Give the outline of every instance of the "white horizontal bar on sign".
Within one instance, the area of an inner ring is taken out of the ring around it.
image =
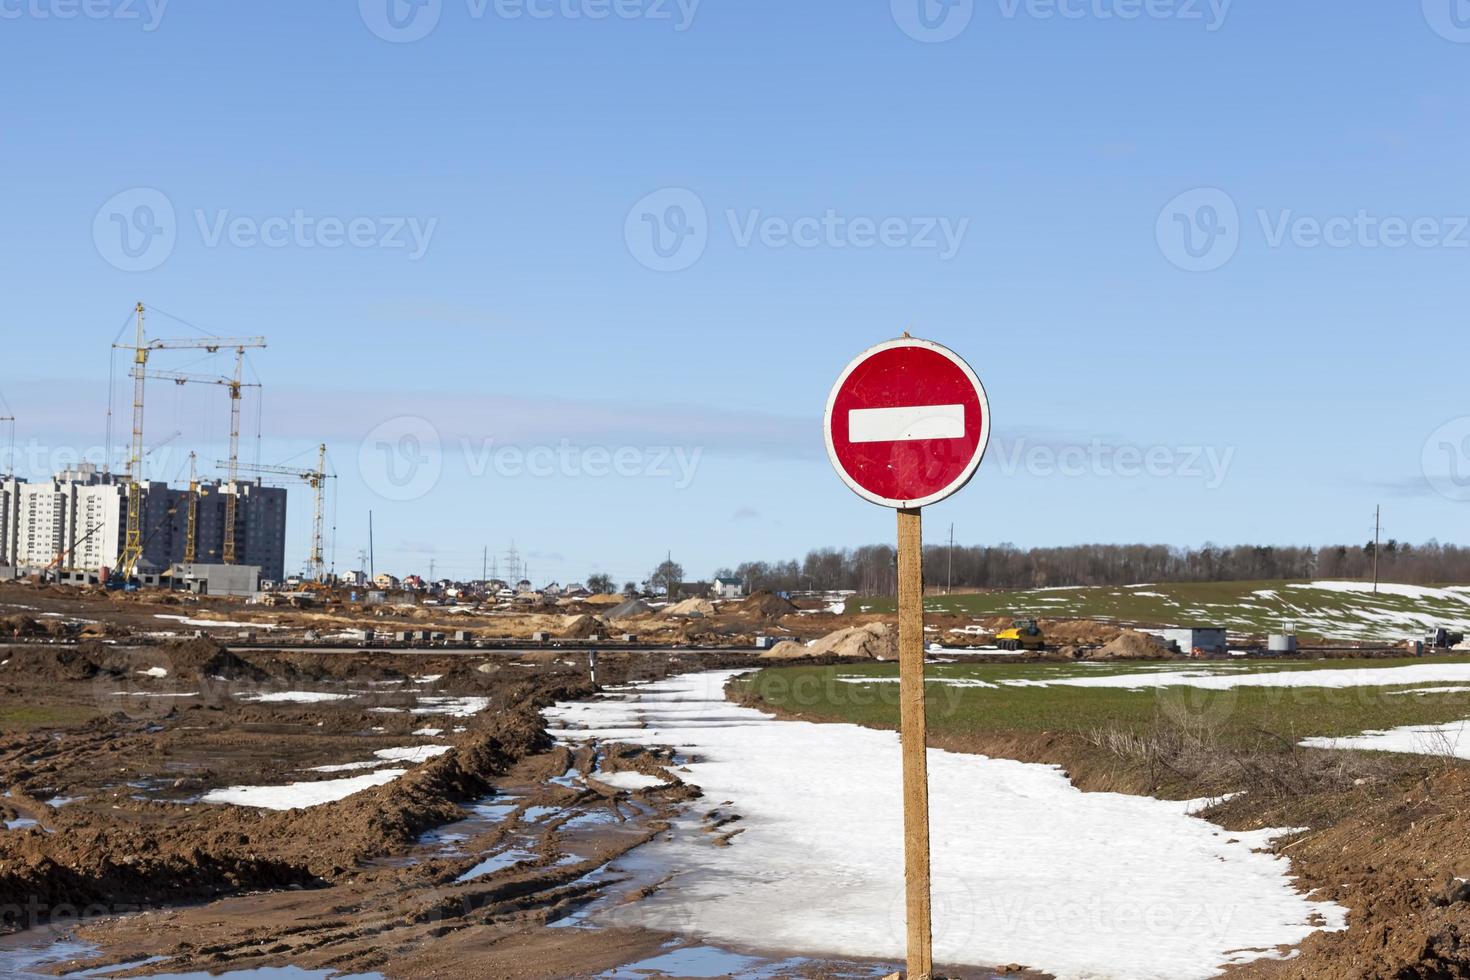
[[[926,440],[959,439],[965,436],[965,406],[961,404],[850,410],[849,418],[849,440],[853,443],[866,443]]]

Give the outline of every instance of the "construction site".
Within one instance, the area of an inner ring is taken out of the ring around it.
[[[113,351],[124,353],[132,392],[126,462],[122,473],[111,472],[112,406],[107,413],[109,455],[100,464],[86,461],[43,482],[25,482],[12,475],[0,482],[0,579],[34,578],[44,582],[122,590],[161,588],[246,598],[285,581],[289,488],[295,485],[312,491],[315,507],[306,577],[324,583],[328,575],[324,538],[326,495],[331,479],[326,444],[319,446],[315,466],[294,468],[241,461],[242,410],[246,390],[262,388],[259,382],[245,381],[247,353],[267,347],[266,337],[225,337],[157,338],[147,332],[147,310],[141,302],[135,307],[131,342],[113,343]],[[187,488],[177,488],[145,478],[149,458],[181,435],[150,444],[146,431],[148,382],[211,386],[228,394],[228,457],[211,464],[221,475],[201,480],[198,454],[190,451]],[[233,372],[225,377],[183,373],[160,365],[158,360],[178,352],[233,354]],[[2,420],[12,426],[12,465],[15,418]]]

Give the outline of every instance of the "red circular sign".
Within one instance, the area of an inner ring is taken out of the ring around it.
[[[852,362],[841,375],[829,396],[825,423],[828,451],[834,467],[847,485],[866,500],[885,506],[910,510],[938,502],[963,488],[971,480],[987,448],[990,430],[989,406],[985,390],[972,369],[954,352],[931,341],[903,338],[872,347]]]

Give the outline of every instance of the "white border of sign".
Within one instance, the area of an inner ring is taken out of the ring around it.
[[[875,504],[896,509],[917,509],[943,500],[963,489],[972,479],[986,453],[990,437],[991,420],[987,393],[977,375],[962,357],[943,345],[922,339],[905,337],[879,344],[864,351],[848,364],[831,390],[824,415],[824,434],[830,461],[842,481],[859,496]],[[982,417],[980,434],[974,457],[956,480],[935,494],[916,500],[898,500],[881,497],[867,490],[852,479],[838,458],[833,439],[833,412],[837,397],[850,376],[862,363],[881,352],[904,347],[926,348],[942,355],[960,368],[972,383],[978,395]]]

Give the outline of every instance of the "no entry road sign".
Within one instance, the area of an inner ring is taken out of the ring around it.
[[[867,501],[897,509],[898,601],[901,745],[903,772],[908,980],[931,980],[933,960],[924,644],[921,508],[956,493],[972,479],[988,445],[990,426],[988,398],[978,378],[962,358],[944,346],[906,336],[866,350],[843,371],[829,398],[825,420],[826,441],[833,465],[845,483]]]
[[[824,423],[830,458],[839,475],[852,490],[875,504],[901,509],[915,509],[940,501],[962,489],[975,474],[989,442],[990,414],[986,393],[976,374],[956,353],[937,343],[906,337],[871,347],[848,365],[830,394]]]

